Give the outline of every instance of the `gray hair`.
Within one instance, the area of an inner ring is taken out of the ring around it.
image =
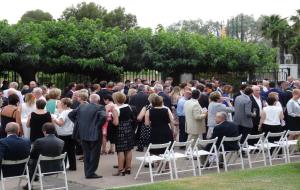
[[[139,85],[138,86],[138,90],[137,88],[138,92],[142,92],[145,91],[145,85],[141,84]]]
[[[18,83],[16,82],[11,82],[9,85],[10,88],[18,89]]]
[[[160,92],[163,91],[163,86],[160,84],[155,84],[154,89],[156,92]]]
[[[38,93],[42,94],[43,92],[41,88],[40,87],[36,87],[33,89],[33,93]]]
[[[217,112],[216,115],[218,115],[222,117],[224,121],[227,121],[227,118],[228,116],[226,112]]]
[[[90,95],[89,99],[90,103],[98,104],[100,100],[100,96],[97,94],[94,94]]]
[[[9,134],[17,134],[19,129],[19,124],[14,122],[11,122],[7,124],[5,130],[6,133]]]

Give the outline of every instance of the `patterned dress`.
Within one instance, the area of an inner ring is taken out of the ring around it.
[[[134,130],[132,124],[133,113],[130,107],[126,104],[123,105],[119,107],[120,112],[119,119],[119,126],[117,127],[116,134],[116,151],[119,152],[129,151],[133,149],[134,145]]]

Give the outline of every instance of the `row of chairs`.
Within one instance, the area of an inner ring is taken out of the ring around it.
[[[18,184],[18,189],[20,189],[20,184],[23,179],[27,180],[28,190],[31,190],[31,187],[34,181],[35,176],[38,176],[39,183],[39,188],[43,190],[45,189],[45,185],[43,179],[43,177],[50,175],[57,175],[62,174],[64,178],[64,186],[60,187],[51,188],[47,188],[47,190],[61,189],[65,189],[68,190],[68,184],[66,172],[66,168],[64,160],[66,156],[66,153],[64,153],[59,156],[53,157],[49,157],[40,155],[37,161],[37,163],[36,167],[34,171],[32,180],[30,180],[29,175],[29,171],[28,167],[29,157],[23,160],[11,161],[13,160],[2,160],[2,167],[5,166],[14,166],[19,165],[24,166],[24,168],[23,172],[14,176],[5,177],[5,174],[3,174],[3,170],[1,168],[1,190],[5,190],[5,184],[6,180],[19,179]],[[42,167],[43,164],[47,164],[47,162],[52,162],[55,161],[61,162],[62,166],[61,170],[48,172],[50,171],[44,171]]]
[[[202,175],[202,170],[216,168],[218,173],[220,172],[219,161],[220,157],[223,161],[224,168],[227,173],[229,166],[240,165],[243,170],[244,168],[244,163],[243,154],[246,155],[250,167],[251,169],[254,163],[263,162],[264,166],[267,166],[267,157],[270,165],[273,165],[273,160],[284,159],[285,163],[290,162],[292,157],[300,156],[295,154],[296,150],[297,140],[289,140],[288,136],[296,136],[300,135],[300,131],[286,131],[278,133],[268,133],[266,136],[264,133],[256,135],[248,135],[242,145],[240,142],[242,135],[235,137],[223,137],[218,149],[216,145],[218,138],[207,140],[203,140],[199,138],[195,142],[192,140],[185,142],[177,142],[161,144],[149,144],[146,152],[144,156],[136,158],[140,163],[135,179],[141,174],[149,173],[151,182],[153,182],[155,176],[166,175],[170,175],[170,179],[173,179],[173,173],[175,174],[175,178],[178,179],[178,173],[191,171],[195,177],[196,175],[196,164],[197,166],[199,175]],[[236,150],[225,150],[225,143],[237,143],[239,148]],[[164,154],[158,155],[151,155],[149,151],[154,149],[165,149]],[[183,159],[188,166],[181,167],[185,169],[179,170],[177,166],[177,160]],[[185,153],[176,152],[175,148],[179,147],[185,147]],[[149,165],[149,171],[141,172],[142,169],[145,164]],[[153,167],[155,163],[160,163],[155,171]],[[167,171],[163,171],[167,164],[169,168]],[[274,138],[278,141],[272,142]],[[193,163],[196,159],[197,164]],[[203,149],[208,146],[210,148]]]

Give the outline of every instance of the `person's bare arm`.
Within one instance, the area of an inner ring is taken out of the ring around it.
[[[263,111],[261,113],[261,117],[260,122],[258,128],[260,131],[261,129],[262,125],[264,122],[266,117],[266,113]]]
[[[30,128],[30,126],[31,114],[29,114],[27,119],[26,126],[28,128]]]
[[[139,114],[137,118],[138,121],[142,121],[145,116],[146,112],[146,107],[143,107]]]
[[[151,125],[150,124],[149,111],[150,110],[147,110],[145,116],[145,125],[147,126]]]

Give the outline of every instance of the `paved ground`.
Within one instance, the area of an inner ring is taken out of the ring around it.
[[[142,156],[144,153],[134,151],[133,155],[132,174],[124,176],[112,176],[113,173],[117,172],[117,169],[113,169],[113,165],[117,163],[117,158],[116,154],[114,155],[105,155],[101,156],[100,161],[99,167],[97,173],[98,174],[104,177],[101,179],[85,179],[83,172],[83,162],[77,160],[77,171],[71,171],[67,173],[68,180],[69,184],[69,189],[74,190],[92,190],[105,189],[123,186],[128,186],[132,185],[139,184],[149,183],[150,181],[149,175],[146,174],[141,176],[135,181],[134,176],[140,163],[135,160],[135,156]],[[52,184],[57,185],[63,185],[63,180],[52,177],[47,177],[45,184],[49,187],[53,187]],[[7,182],[7,189],[16,189],[16,181]],[[170,176],[160,176],[156,178],[155,177],[155,181],[168,180]],[[180,173],[180,177],[186,177],[193,176],[192,172],[185,173],[181,174]],[[245,168],[249,168],[248,165],[247,160],[245,160]],[[216,172],[215,168],[214,170],[208,171],[206,173]],[[259,167],[263,165],[262,164],[257,164],[253,166]],[[185,163],[179,163],[179,166],[183,166]],[[275,162],[276,164],[284,162],[280,161],[279,162]],[[234,169],[239,169],[239,167],[234,167]],[[38,183],[35,183],[34,186],[35,187]],[[295,161],[300,161],[299,159]],[[223,172],[223,170],[220,171]]]

